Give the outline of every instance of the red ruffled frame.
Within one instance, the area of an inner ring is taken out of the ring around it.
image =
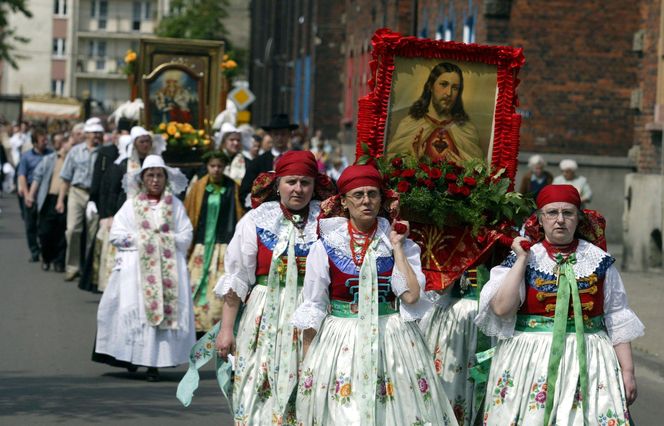
[[[371,156],[381,157],[384,152],[383,144],[386,128],[390,94],[395,63],[395,57],[446,59],[458,61],[483,63],[497,66],[497,99],[494,115],[494,133],[492,159],[492,169],[497,170],[504,168],[513,185],[516,173],[519,147],[519,130],[522,117],[515,112],[518,105],[516,90],[519,83],[518,72],[525,62],[522,49],[504,46],[489,46],[439,41],[402,35],[387,29],[378,29],[372,39],[373,50],[370,65],[372,78],[368,82],[371,92],[359,100],[356,152],[357,159],[363,155],[362,144],[368,144]]]

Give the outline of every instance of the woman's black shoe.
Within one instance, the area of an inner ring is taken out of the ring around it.
[[[138,367],[136,365],[133,365],[126,367],[127,371],[131,373],[135,373],[137,371]]]
[[[147,370],[146,378],[148,382],[158,382],[160,379],[158,369],[154,367],[149,367]]]

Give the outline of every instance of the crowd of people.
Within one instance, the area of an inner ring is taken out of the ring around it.
[[[637,396],[630,342],[644,333],[644,327],[628,304],[623,283],[603,242],[603,217],[582,207],[592,196],[585,177],[575,176],[576,163],[564,160],[562,182],[543,171],[542,157],[529,161],[530,173],[522,182],[523,191],[536,193],[537,209],[523,227],[524,237],[515,238],[508,256],[496,265],[476,265],[449,289],[426,293],[419,248],[409,237],[409,223],[398,219],[398,196],[384,188],[384,178],[373,165],[351,165],[318,133],[308,147],[292,135],[297,126],[280,113],[254,135],[227,124],[220,128],[214,149],[202,156],[202,168],[187,175],[163,160],[164,142],[142,127],[120,122],[107,143],[103,121],[94,118],[72,128],[71,134],[48,135],[35,127],[30,133],[31,148],[18,145],[17,188],[30,251],[30,260],[64,273],[66,281],[78,278],[80,288],[101,292],[93,360],[132,371],[147,367],[146,380],[159,381],[159,369],[189,363],[190,367],[178,389],[178,398],[188,405],[198,384],[197,370],[208,360],[217,359],[219,377],[237,425],[288,424],[346,425],[565,424],[629,424],[629,406]]]

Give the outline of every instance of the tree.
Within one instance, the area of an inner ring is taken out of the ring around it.
[[[160,22],[156,30],[157,36],[192,39],[224,40],[227,33],[221,20],[228,16],[226,9],[228,6],[228,0],[171,0],[171,15],[164,17]]]
[[[16,14],[20,13],[24,15],[28,18],[32,18],[32,13],[27,9],[26,0],[0,0],[0,60],[5,61],[11,65],[15,69],[19,68],[15,60],[26,56],[15,53],[17,48],[16,43],[27,43],[29,39],[21,36],[16,33],[16,29],[9,27],[8,14]]]

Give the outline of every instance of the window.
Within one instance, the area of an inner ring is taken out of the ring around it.
[[[62,16],[67,14],[67,0],[54,0],[54,14],[56,15],[60,15]]]
[[[136,1],[133,2],[132,25],[132,30],[135,31],[140,31],[141,22],[142,2]]]
[[[106,66],[106,41],[96,41],[96,70],[105,70]]]
[[[470,16],[466,19],[463,31],[463,42],[466,43],[474,43],[475,41],[475,32],[474,17]]]
[[[63,96],[64,94],[64,80],[52,80],[51,85],[51,91],[53,95],[59,96]]]
[[[53,47],[52,54],[55,56],[64,56],[65,54],[65,48],[66,44],[64,38],[54,38],[53,41]]]
[[[99,10],[98,25],[98,29],[106,29],[108,10],[108,1],[106,0],[99,0]]]
[[[92,0],[91,3],[91,14],[90,16],[94,18],[96,15],[96,6],[97,0]]]
[[[149,20],[153,19],[152,18],[151,13],[151,4],[149,1],[145,1],[143,2],[144,14],[144,19]]]

